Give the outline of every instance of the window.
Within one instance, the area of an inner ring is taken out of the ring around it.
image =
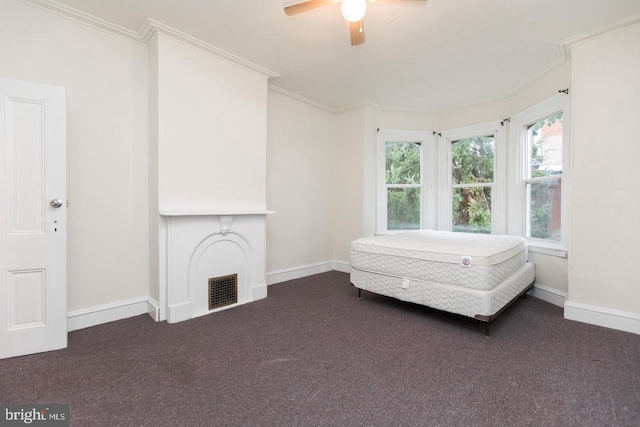
[[[439,220],[440,229],[458,232],[487,233],[485,234],[504,232],[504,217],[501,213],[504,205],[504,183],[498,179],[498,171],[503,168],[496,166],[503,164],[498,162],[498,154],[504,152],[500,148],[504,140],[504,131],[500,123],[491,123],[482,125],[442,132],[440,139],[441,166],[440,181],[440,200]]]
[[[491,233],[491,193],[493,181],[494,159],[494,136],[488,136],[474,137],[453,141],[451,145],[452,195],[452,231]]]
[[[563,112],[558,112],[549,117],[527,126],[526,146],[525,151],[527,155],[526,163],[527,167],[525,179],[526,217],[526,236],[536,238],[560,241],[561,231],[561,197],[563,161],[562,157],[563,135]]]
[[[433,136],[427,132],[396,131],[390,130],[378,130],[378,156],[379,160],[378,175],[378,232],[402,230],[410,230],[433,227],[433,217],[434,205],[431,201],[431,192],[426,184],[433,181],[431,177],[433,173]],[[426,166],[427,161],[430,165]]]
[[[509,233],[527,236],[531,246],[558,249],[566,248],[567,203],[563,188],[567,188],[568,176],[566,162],[568,151],[568,126],[567,122],[568,96],[558,95],[511,118],[511,143],[513,144],[511,161],[514,166],[514,185],[509,198],[514,201],[510,209],[510,218]]]
[[[420,142],[404,142],[385,142],[385,181],[387,196],[387,229],[391,230],[406,229],[420,229],[421,223],[421,190],[422,186],[421,167],[422,150]]]

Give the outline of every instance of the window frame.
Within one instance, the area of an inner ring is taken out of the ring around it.
[[[491,186],[492,213],[491,234],[504,234],[506,230],[505,217],[506,195],[506,176],[505,172],[506,158],[506,131],[501,122],[495,121],[471,126],[453,129],[441,132],[438,143],[440,169],[439,174],[438,221],[438,230],[453,231],[453,207],[452,192],[453,188],[452,177],[452,142],[468,138],[493,135],[494,139],[494,155],[493,182],[489,184],[473,184],[469,186]]]
[[[387,212],[387,188],[403,188],[416,187],[420,188],[421,197],[420,210],[420,229],[435,228],[435,203],[436,199],[434,191],[436,176],[436,158],[433,131],[419,131],[388,129],[378,129],[376,140],[377,148],[376,186],[377,190],[376,205],[376,234],[382,234],[402,232],[407,230],[388,230]],[[420,157],[420,171],[421,181],[420,185],[386,184],[385,180],[386,142],[407,142],[420,143],[421,148]]]
[[[570,97],[564,94],[558,94],[511,117],[510,122],[510,149],[511,180],[513,184],[509,193],[509,214],[508,233],[525,237],[528,242],[530,251],[565,256],[568,247],[570,196],[570,105]],[[553,115],[561,111],[563,115],[562,160],[562,174],[541,179],[529,177],[530,167],[530,143],[528,139],[528,130],[530,126]],[[528,208],[527,183],[540,182],[557,178],[561,179],[561,225],[560,240],[556,241],[527,236],[530,221],[527,216]]]

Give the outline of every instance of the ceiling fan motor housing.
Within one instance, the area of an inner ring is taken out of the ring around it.
[[[347,21],[352,22],[356,22],[360,20],[364,17],[366,10],[366,0],[343,0],[341,8],[343,16]]]

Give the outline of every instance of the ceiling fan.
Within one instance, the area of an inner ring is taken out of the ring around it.
[[[344,18],[349,22],[351,42],[352,46],[360,45],[365,42],[363,19],[367,6],[367,2],[383,4],[386,3],[393,3],[405,1],[427,1],[425,0],[302,0],[298,1],[294,0],[292,1],[287,1],[288,5],[284,7],[284,11],[289,16],[304,12],[327,5],[341,2],[342,13]]]

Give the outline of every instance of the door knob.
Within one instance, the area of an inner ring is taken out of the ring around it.
[[[59,208],[62,206],[63,202],[59,199],[54,199],[50,201],[50,206],[55,208]]]

